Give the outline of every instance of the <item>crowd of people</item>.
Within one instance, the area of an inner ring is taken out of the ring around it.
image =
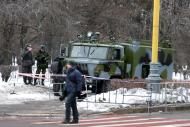
[[[80,96],[82,88],[84,85],[84,79],[82,75],[79,70],[75,67],[73,62],[69,62],[65,63],[64,62],[63,58],[58,57],[51,63],[51,67],[50,69],[53,74],[53,76],[51,76],[53,80],[53,91],[55,96],[59,96],[59,100],[61,101],[65,100],[65,119],[62,124],[74,124],[79,122],[79,115],[77,107],[77,103],[76,99]],[[37,62],[37,68],[36,73],[34,79],[32,77],[32,67],[35,63],[33,57],[32,50],[32,46],[29,44],[27,44],[21,56],[22,56],[22,66],[23,80],[26,85],[34,85],[34,86],[38,84],[44,85],[45,76],[46,70],[48,67],[48,61],[50,60],[50,56],[46,50],[44,45],[41,45],[39,50],[35,56],[36,57],[34,57]],[[64,73],[67,75],[64,77],[60,76]],[[71,122],[71,110],[72,112],[73,118]],[[65,72],[62,71],[65,66]],[[39,77],[39,76],[41,72],[42,77]],[[39,79],[41,79],[41,82],[38,82]],[[62,92],[62,94],[60,94],[60,89]]]

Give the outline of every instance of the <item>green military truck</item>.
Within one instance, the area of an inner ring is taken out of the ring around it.
[[[131,40],[124,43],[117,43],[113,41],[109,41],[104,42],[97,39],[83,39],[70,43],[68,54],[65,60],[74,62],[81,72],[85,75],[94,77],[98,77],[108,79],[115,79],[113,78],[122,79],[144,79],[148,77],[150,68],[151,56],[151,41],[145,41]],[[159,44],[159,56],[160,70],[159,70],[161,78],[166,79],[171,79],[173,70],[173,62],[172,53],[173,51],[170,43],[166,41]],[[98,93],[102,91],[103,84],[100,80],[97,89]],[[87,84],[88,83],[92,83],[92,80],[88,80]],[[93,92],[96,89],[92,87]]]

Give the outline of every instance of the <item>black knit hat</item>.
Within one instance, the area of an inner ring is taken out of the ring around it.
[[[73,61],[69,61],[66,63],[72,66],[76,65],[75,64]]]
[[[25,46],[25,50],[26,49],[30,47],[31,49],[32,45],[30,44],[26,44]]]
[[[45,45],[40,45],[40,48],[45,50]]]

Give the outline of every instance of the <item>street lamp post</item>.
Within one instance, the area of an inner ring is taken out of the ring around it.
[[[159,25],[160,9],[160,0],[154,0],[153,17],[153,25],[152,42],[152,60],[150,64],[150,73],[147,79],[149,83],[148,86],[148,87],[152,89],[153,92],[159,93],[160,91],[160,84],[159,84],[161,80],[159,70],[160,64],[158,62],[158,48],[159,32]]]

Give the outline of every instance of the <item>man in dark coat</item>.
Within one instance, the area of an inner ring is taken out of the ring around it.
[[[66,64],[67,71],[66,82],[65,90],[66,94],[66,98],[65,105],[66,109],[65,114],[65,121],[62,122],[65,124],[74,123],[78,123],[79,121],[79,115],[77,107],[76,97],[81,93],[82,85],[82,76],[80,72],[76,69],[73,67],[73,63],[71,62],[70,62]],[[71,123],[70,121],[71,109],[72,111],[73,119]]]
[[[53,91],[55,96],[60,96],[59,92],[61,88],[62,90],[63,86],[64,88],[63,83],[65,79],[65,77],[61,76],[63,73],[63,68],[65,64],[64,62],[64,58],[62,58],[56,57],[52,63],[51,66],[51,72],[52,72],[54,76],[51,76],[51,77],[53,80]]]
[[[45,46],[43,45],[41,45],[40,49],[37,53],[35,59],[36,61],[37,59],[37,65],[36,76],[40,76],[39,75],[42,71],[42,80],[41,85],[44,85],[45,74],[46,72],[46,68],[48,68],[48,65],[49,55],[45,50]],[[38,84],[37,83],[37,78],[35,78],[34,81],[34,85]]]
[[[31,76],[23,76],[23,80],[26,85],[31,84],[32,84],[32,76],[31,78],[32,74],[32,67],[34,64],[32,53],[32,48],[30,44],[27,44],[22,55],[21,54],[22,60],[22,72],[25,73],[31,74]]]

